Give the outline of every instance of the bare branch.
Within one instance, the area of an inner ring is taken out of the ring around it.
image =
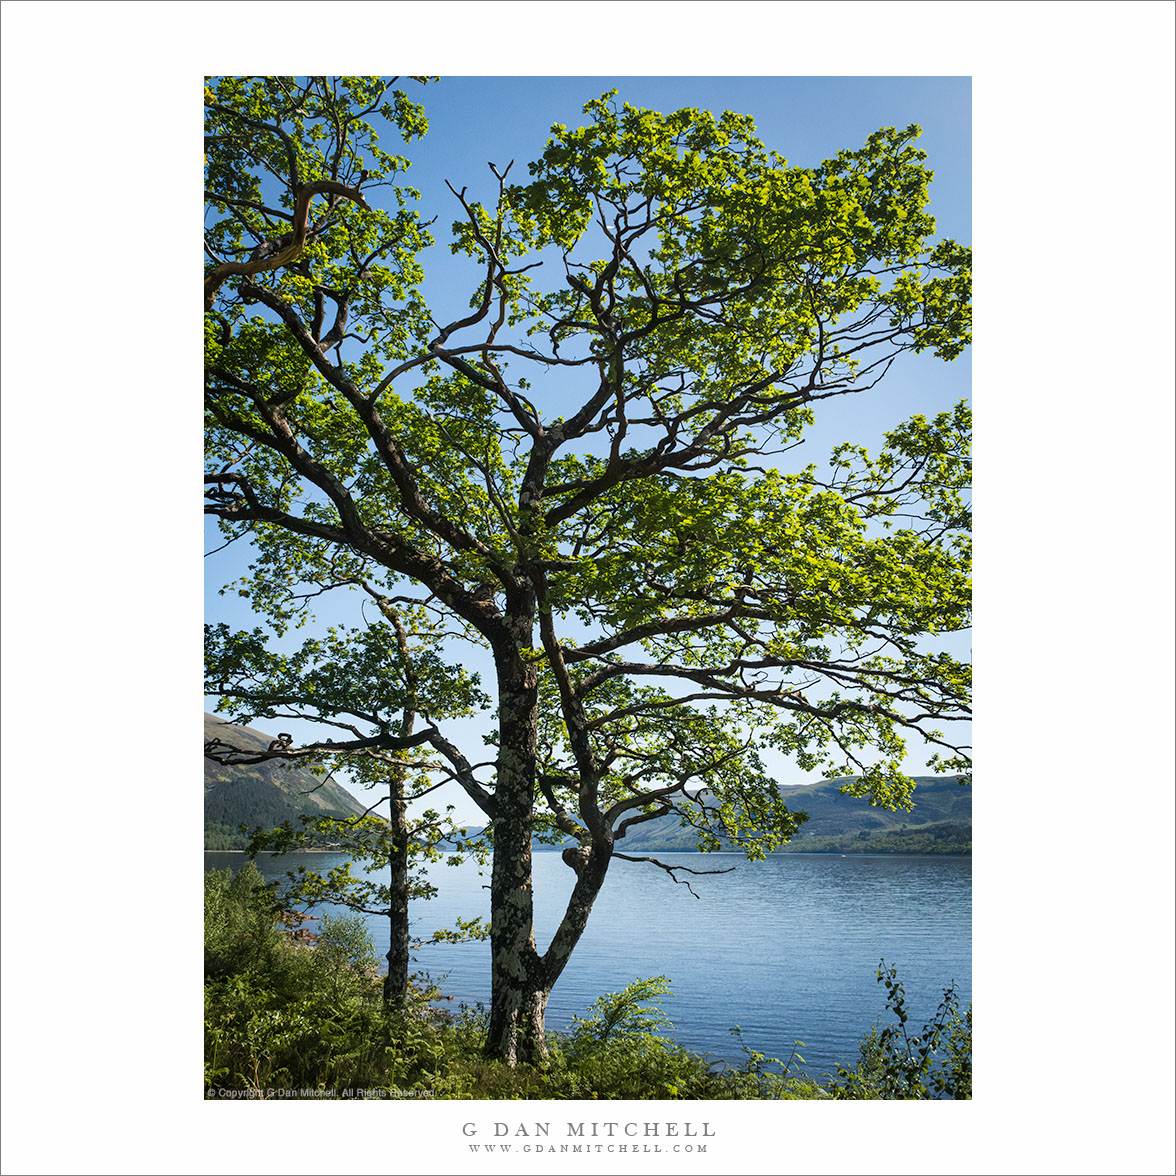
[[[707,870],[697,870],[682,866],[670,866],[652,857],[644,856],[632,856],[614,851],[612,857],[633,862],[648,862],[667,872],[675,883],[685,885],[689,891],[697,900],[699,896],[686,880],[677,878],[674,872],[681,871],[695,875],[722,874],[734,871],[735,867],[725,869]]]

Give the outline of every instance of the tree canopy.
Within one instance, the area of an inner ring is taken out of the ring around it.
[[[381,757],[461,786],[487,816],[493,845],[491,1049],[514,1061],[542,1054],[545,1001],[583,930],[608,868],[633,824],[677,811],[707,849],[721,832],[758,857],[797,830],[762,760],[774,748],[805,768],[858,777],[857,790],[889,808],[908,804],[912,782],[901,770],[907,739],[930,745],[934,767],[966,772],[968,751],[950,731],[969,715],[970,671],[934,641],[969,624],[969,411],[961,404],[895,424],[878,453],[842,444],[825,467],[797,462],[795,451],[824,400],[872,391],[907,351],[954,360],[970,342],[970,249],[935,237],[918,127],[884,128],[816,167],[794,167],[759,142],[748,116],[688,109],[666,114],[630,107],[611,93],[586,104],[584,127],[557,127],[524,179],[505,161],[492,165],[484,200],[454,182],[451,249],[477,266],[466,315],[436,319],[421,290],[430,232],[398,178],[406,163],[375,145],[374,115],[408,139],[426,129],[421,109],[385,79],[216,79],[206,87],[209,226],[205,284],[208,507],[230,540],[248,534],[254,561],[241,589],[278,636],[310,599],[351,592],[374,605],[368,622],[278,654],[266,633],[210,629],[209,686],[244,717],[300,714],[331,725],[335,735],[287,754]],[[531,927],[530,843],[534,834],[574,839],[564,858],[577,877],[565,917],[543,953]],[[431,686],[413,699],[417,728],[404,729],[406,680],[389,609],[407,614]],[[446,721],[484,700],[495,716],[489,757],[456,746]],[[458,669],[457,641],[474,642],[493,657],[494,682],[482,684]]]

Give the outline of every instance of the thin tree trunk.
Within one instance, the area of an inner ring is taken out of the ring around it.
[[[389,887],[390,891],[389,916],[390,945],[387,954],[388,968],[383,987],[383,1001],[388,1006],[402,1003],[407,993],[410,958],[409,949],[410,940],[408,907],[409,895],[409,836],[406,811],[401,784],[403,776],[399,774],[390,792],[391,826],[391,851],[389,855]]]
[[[392,771],[389,787],[391,842],[389,858],[389,919],[390,943],[387,955],[388,969],[384,984],[383,997],[386,1006],[402,1003],[407,995],[410,958],[409,891],[409,863],[410,835],[404,794],[407,768],[397,765]],[[409,648],[407,634],[399,613],[382,597],[378,602],[382,612],[394,627],[407,690],[400,726],[400,737],[407,738],[412,732],[416,717],[418,678]]]

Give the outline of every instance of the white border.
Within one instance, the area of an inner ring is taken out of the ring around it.
[[[980,766],[989,796],[978,805],[977,1100],[966,1107],[834,1109],[824,1104],[607,1104],[608,1118],[710,1120],[724,1143],[707,1162],[528,1164],[526,1170],[677,1172],[1162,1172],[1171,1171],[1171,836],[1172,6],[1153,3],[332,3],[9,3],[3,5],[5,614],[4,1169],[12,1172],[517,1171],[466,1160],[459,1124],[507,1118],[564,1120],[572,1104],[285,1104],[285,1110],[229,1109],[200,1101],[198,1024],[176,1013],[198,1000],[190,909],[163,888],[153,863],[185,856],[196,803],[179,799],[195,713],[199,586],[195,337],[185,310],[196,306],[184,259],[191,257],[197,74],[316,67],[465,74],[972,74],[976,109],[977,346]],[[1066,746],[1041,746],[1040,730],[1068,731]],[[1114,798],[1129,789],[1120,827]]]

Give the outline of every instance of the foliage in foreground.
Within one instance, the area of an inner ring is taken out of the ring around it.
[[[873,1028],[861,1044],[859,1065],[853,1072],[838,1068],[839,1080],[828,1088],[833,1097],[843,1099],[889,1099],[904,1100],[938,1098],[965,1100],[972,1098],[972,1005],[961,1014],[954,983],[945,992],[934,1017],[919,1034],[908,1030],[909,1012],[896,968],[881,962],[875,976],[887,991],[886,1009],[894,1014],[895,1022]]]
[[[551,1035],[546,1065],[512,1067],[483,1055],[489,1020],[483,1009],[438,1010],[436,990],[417,985],[402,1008],[384,1007],[374,947],[359,917],[321,918],[313,948],[298,943],[276,920],[270,895],[253,863],[234,874],[228,870],[205,875],[205,1089],[207,1098],[656,1099],[971,1098],[971,1011],[961,1018],[953,1002],[919,1036],[907,1036],[905,1000],[893,969],[881,972],[899,1026],[874,1030],[862,1045],[862,1060],[854,1071],[839,1070],[839,1080],[825,1086],[791,1069],[799,1055],[782,1062],[742,1045],[746,1060],[739,1066],[710,1062],[663,1036],[672,1026],[660,1003],[670,986],[664,976],[636,981],[618,993],[601,996],[567,1033]]]

